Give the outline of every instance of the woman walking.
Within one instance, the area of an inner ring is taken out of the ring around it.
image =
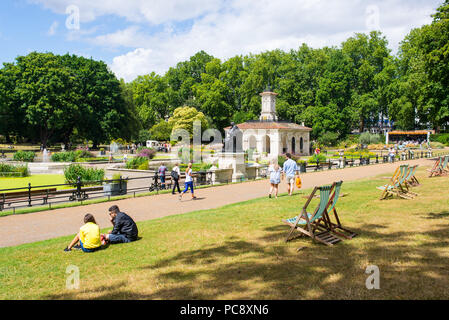
[[[275,198],[278,198],[278,187],[281,181],[281,176],[282,170],[278,164],[277,163],[273,163],[273,165],[269,167],[270,180],[271,188],[270,186],[269,198],[273,197],[272,196],[273,190],[274,192]]]
[[[183,194],[186,193],[189,188],[190,188],[192,196],[192,199],[196,199],[196,197],[194,195],[193,181],[192,162],[190,162],[186,170],[185,188],[184,191],[179,195],[179,199],[181,202]]]

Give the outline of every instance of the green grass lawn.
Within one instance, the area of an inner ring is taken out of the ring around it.
[[[64,175],[54,175],[56,174],[49,175],[43,174],[45,175],[33,175],[28,177],[18,178],[0,178],[0,189],[5,189],[18,188],[27,187],[30,182],[32,186],[41,186],[50,185],[65,184],[65,180]],[[65,187],[57,187],[57,189],[61,189]]]
[[[283,242],[289,228],[282,224],[282,219],[294,217],[306,200],[302,196],[311,190],[302,190],[303,194],[292,197],[283,196],[276,200],[265,198],[227,206],[218,209],[201,211],[138,223],[141,240],[130,244],[116,245],[95,253],[87,254],[78,251],[62,252],[73,236],[14,247],[0,249],[0,299],[449,299],[449,195],[449,177],[426,178],[423,170],[417,175],[422,185],[413,189],[420,195],[414,200],[393,199],[385,201],[378,200],[381,192],[375,188],[387,182],[382,178],[343,183],[342,192],[348,195],[339,200],[337,207],[343,225],[357,232],[359,236],[330,247],[312,242],[311,238],[300,238],[288,243]],[[368,290],[365,285],[368,276],[365,271],[371,264],[380,268],[380,290]],[[80,271],[80,288],[75,290],[66,289],[66,267],[76,265]]]

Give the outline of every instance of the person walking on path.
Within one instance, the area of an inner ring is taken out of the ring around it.
[[[286,153],[287,162],[286,160],[283,166],[283,172],[287,179],[288,189],[289,196],[292,196],[294,189],[294,187],[298,169],[297,164],[293,159],[292,161],[292,157],[290,153]]]
[[[72,241],[67,248],[64,249],[65,252],[71,251],[72,248],[78,249],[82,249],[82,251],[88,253],[96,251],[101,248],[101,244],[100,229],[95,220],[92,214],[89,213],[84,216],[84,222],[85,224],[81,227],[79,232]],[[79,245],[76,244],[79,242]]]
[[[270,175],[270,183],[271,185],[269,194],[269,198],[273,197],[272,196],[273,190],[276,198],[278,198],[278,187],[280,183],[282,170],[276,161],[275,161],[268,171]]]
[[[196,199],[195,195],[194,194],[193,181],[192,162],[190,162],[186,170],[185,188],[183,191],[179,196],[179,199],[181,202],[182,198],[182,197],[188,190],[190,187],[192,198],[192,199]]]
[[[108,234],[102,235],[102,239],[112,244],[121,243],[128,243],[137,240],[138,236],[138,229],[136,224],[132,218],[125,213],[120,212],[118,205],[114,205],[109,208],[109,212],[110,220],[114,227]]]
[[[161,189],[165,189],[165,185],[166,175],[167,168],[164,163],[162,163],[158,170],[158,172],[161,184]]]
[[[177,188],[179,195],[181,192],[179,184],[180,175],[180,170],[178,164],[179,163],[176,163],[171,172],[171,176],[174,183],[173,186],[172,193],[174,196],[175,192],[176,187]]]

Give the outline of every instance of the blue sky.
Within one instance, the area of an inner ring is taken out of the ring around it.
[[[118,76],[130,82],[139,75],[154,71],[162,75],[170,66],[187,59],[198,51],[203,50],[223,60],[239,54],[257,53],[278,48],[285,50],[296,49],[304,42],[313,47],[336,46],[357,32],[367,32],[374,29],[381,30],[390,42],[390,47],[395,53],[400,42],[411,29],[431,22],[431,15],[443,0],[238,0],[95,0],[1,0],[0,5],[0,62],[13,62],[16,57],[34,51],[44,52],[49,51],[59,54],[71,53],[105,61]],[[73,29],[75,17],[79,17],[79,29]]]

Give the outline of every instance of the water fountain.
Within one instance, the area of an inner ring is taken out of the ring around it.
[[[42,162],[49,162],[49,156],[48,152],[46,148],[44,148],[43,153]]]

